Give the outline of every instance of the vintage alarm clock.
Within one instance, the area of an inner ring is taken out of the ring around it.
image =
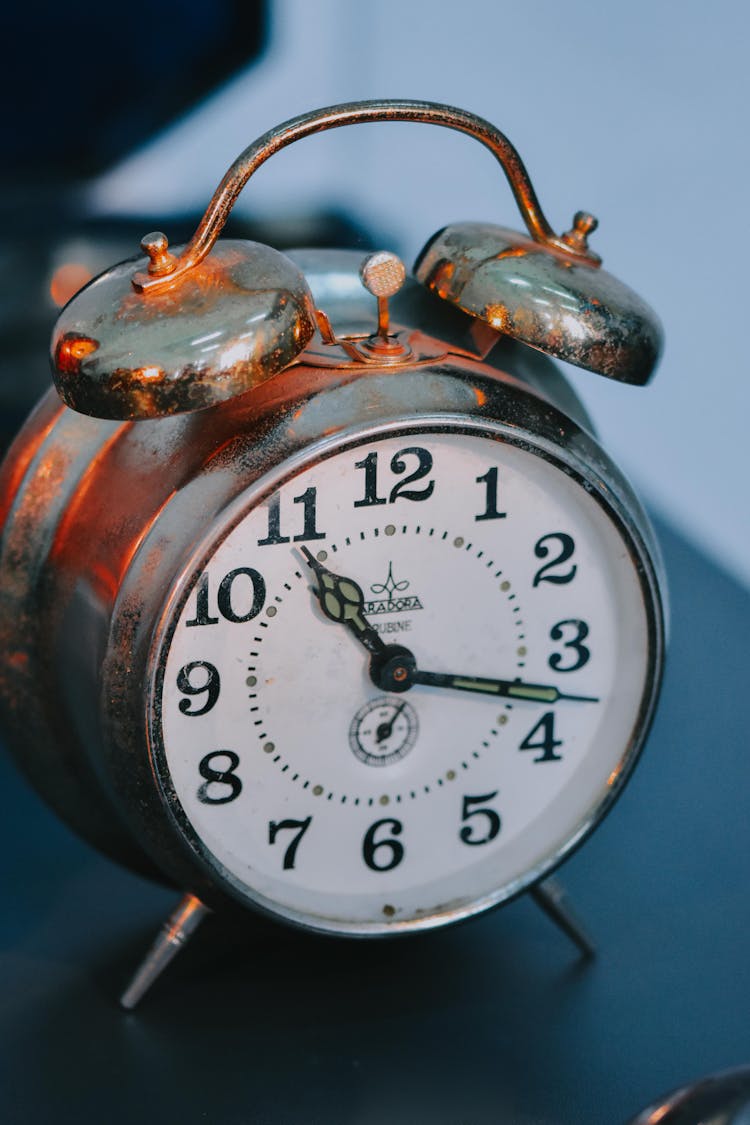
[[[172,250],[161,233],[145,237],[142,255],[116,266],[81,290],[60,314],[51,349],[56,390],[41,401],[10,451],[2,476],[0,695],[10,748],[35,787],[75,830],[113,859],[180,888],[185,896],[122,999],[131,1007],[206,911],[235,906],[321,933],[375,937],[413,933],[467,919],[528,889],[585,950],[587,945],[549,874],[589,834],[621,791],[641,749],[656,704],[664,653],[665,618],[657,549],[646,516],[623,476],[597,442],[582,407],[549,355],[623,382],[644,384],[661,350],[658,320],[634,293],[602,269],[586,240],[596,220],[579,212],[570,231],[558,237],[546,221],[519,155],[501,132],[472,113],[420,101],[375,101],[340,105],[301,116],[260,137],[228,170],[190,244]],[[443,125],[474,136],[496,156],[509,180],[528,233],[476,221],[448,226],[429,239],[409,277],[395,254],[329,250],[282,253],[252,242],[217,239],[234,199],[255,170],[278,149],[321,130],[377,120]]]

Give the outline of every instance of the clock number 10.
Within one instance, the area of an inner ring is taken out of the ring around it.
[[[232,623],[242,623],[250,621],[260,613],[265,603],[266,593],[266,584],[261,574],[252,567],[240,567],[231,571],[220,580],[216,594],[216,608],[221,617]],[[212,615],[213,596],[211,590],[209,572],[204,572],[199,578],[196,588],[196,609],[195,616],[185,622],[186,626],[203,626],[217,624],[220,617]],[[242,592],[238,594],[235,589],[236,584]],[[184,686],[179,690],[186,691]]]

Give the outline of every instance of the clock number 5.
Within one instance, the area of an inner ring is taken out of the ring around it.
[[[488,843],[499,834],[501,827],[501,819],[498,813],[493,809],[485,806],[486,802],[493,800],[498,794],[498,790],[484,795],[474,796],[464,796],[463,801],[462,818],[464,822],[477,818],[482,818],[471,824],[466,824],[460,829],[459,836],[462,842],[470,846],[476,846]]]
[[[302,838],[309,827],[313,816],[308,816],[302,821],[287,819],[277,822],[273,821],[269,822],[269,844],[274,845],[278,833],[289,830],[296,831],[285,851],[282,868],[286,870],[294,869],[297,849]]]

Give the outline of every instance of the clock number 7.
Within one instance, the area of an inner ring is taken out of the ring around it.
[[[294,869],[297,849],[302,838],[309,827],[312,820],[311,815],[302,820],[286,819],[278,822],[274,821],[269,822],[269,844],[273,845],[279,832],[290,830],[297,830],[285,850],[282,868],[286,870]]]

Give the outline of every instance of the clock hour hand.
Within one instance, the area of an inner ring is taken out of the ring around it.
[[[315,573],[318,585],[314,592],[326,617],[335,622],[345,625],[355,637],[371,654],[380,655],[386,647],[378,633],[366,619],[363,612],[365,599],[362,590],[353,579],[335,574],[320,562],[305,546],[300,548],[308,564]]]
[[[411,673],[410,678],[411,683],[429,686],[443,687],[514,699],[545,703],[554,703],[561,700],[588,702],[599,702],[598,698],[563,693],[551,685],[530,684],[517,680],[506,680],[423,671],[415,668]]]

